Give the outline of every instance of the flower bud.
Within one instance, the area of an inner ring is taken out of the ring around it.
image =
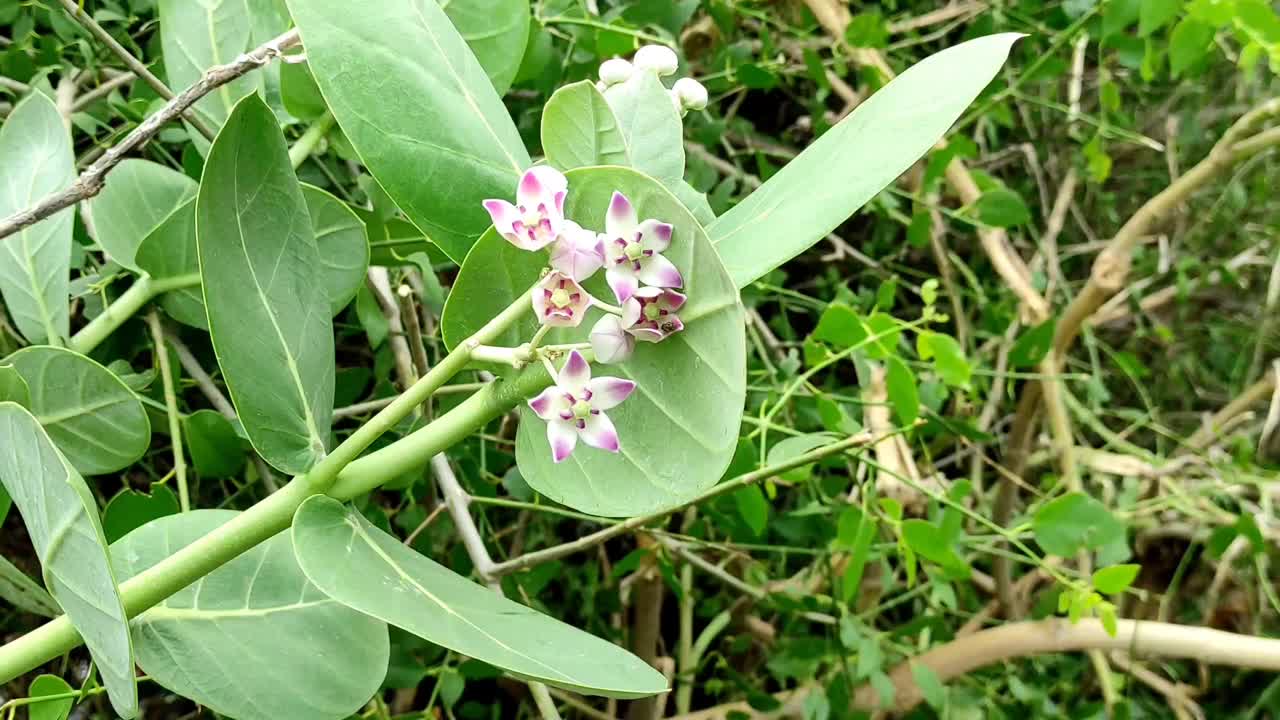
[[[635,338],[626,332],[617,316],[610,314],[605,314],[593,327],[588,337],[597,362],[608,364],[624,362],[631,357],[635,347]]]
[[[653,71],[660,76],[672,75],[678,69],[678,59],[674,51],[664,45],[647,45],[640,48],[634,56],[633,60],[636,68]]]
[[[699,82],[691,78],[681,78],[672,86],[672,91],[679,99],[683,108],[687,110],[704,110],[708,104],[708,93],[705,87]]]
[[[606,87],[616,84],[624,82],[632,76],[634,69],[631,63],[625,59],[617,58],[613,58],[601,64],[599,70],[599,76],[601,81]]]

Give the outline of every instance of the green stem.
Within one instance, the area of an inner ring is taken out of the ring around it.
[[[356,459],[374,440],[394,426],[467,364],[475,347],[498,336],[530,309],[524,295],[459,346],[418,382],[349,437],[313,469],[204,536],[119,586],[127,617],[133,618],[290,526],[295,510],[310,496],[325,493],[346,500],[373,489],[405,470],[427,462],[430,457],[465,437],[550,382],[540,372],[526,372],[516,382],[494,382],[424,428],[366,457]],[[81,637],[64,615],[0,647],[0,684],[10,680],[80,645]]]
[[[335,117],[331,112],[326,110],[319,118],[315,120],[289,150],[289,157],[292,167],[296,170],[313,152],[335,123]]]
[[[157,279],[145,274],[141,276],[120,296],[106,307],[101,314],[94,319],[71,338],[70,349],[80,354],[88,354],[153,298],[167,292],[199,285],[200,277],[197,272],[163,279]]]
[[[181,512],[190,512],[190,503],[186,473],[186,466],[182,444],[180,416],[168,352],[164,339],[164,335],[158,313],[153,309],[148,314],[148,324],[152,335],[158,369],[161,375],[176,479],[178,487]]]

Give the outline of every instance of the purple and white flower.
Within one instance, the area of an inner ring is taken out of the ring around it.
[[[672,334],[682,331],[684,326],[677,313],[687,300],[686,296],[673,290],[651,287],[645,287],[638,290],[623,306],[623,313],[620,324],[628,333],[640,341],[651,342],[659,342]]]
[[[660,254],[670,246],[673,230],[672,225],[651,218],[639,223],[635,208],[624,194],[614,191],[605,219],[606,229],[604,243],[606,278],[619,303],[626,302],[639,288],[641,284],[664,288],[681,287],[684,280],[675,265]]]
[[[620,451],[619,439],[614,425],[603,412],[623,402],[635,390],[635,382],[615,377],[592,378],[589,364],[577,350],[571,352],[563,368],[558,372],[554,384],[527,403],[537,416],[547,422],[547,435],[554,463],[563,462],[573,451],[579,438],[589,446],[615,453]]]
[[[559,327],[576,327],[580,325],[593,301],[592,296],[569,276],[559,271],[551,271],[532,290],[532,305],[541,324]]]
[[[559,238],[552,247],[550,259],[551,267],[579,282],[584,281],[596,272],[604,263],[603,241],[601,236],[593,231],[583,228],[571,220],[565,220],[563,230]]]
[[[536,166],[525,172],[517,186],[515,205],[503,199],[485,199],[482,204],[490,214],[495,230],[510,242],[521,249],[533,251],[540,250],[557,239],[565,226],[564,203],[567,193],[567,180],[563,174],[549,166]]]
[[[596,360],[601,363],[610,364],[625,362],[634,352],[636,339],[626,329],[618,316],[611,314],[606,314],[598,320],[592,328],[589,335],[589,341]]]

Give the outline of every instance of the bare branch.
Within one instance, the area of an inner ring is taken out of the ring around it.
[[[300,41],[297,29],[287,32],[228,63],[209,68],[196,83],[172,99],[160,110],[143,121],[118,144],[107,151],[84,171],[68,188],[45,197],[33,206],[0,221],[0,239],[5,238],[64,209],[98,194],[104,185],[106,175],[130,153],[155,136],[165,124],[177,118],[197,101],[217,88],[266,64]]]

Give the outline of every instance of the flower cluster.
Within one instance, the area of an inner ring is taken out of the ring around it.
[[[555,384],[528,403],[533,411],[548,423],[547,432],[555,462],[560,462],[570,455],[580,437],[586,445],[616,453],[619,448],[616,430],[602,411],[618,405],[636,387],[632,381],[609,377],[592,380],[589,365],[577,348],[590,346],[597,363],[620,363],[631,357],[637,341],[656,343],[684,329],[678,313],[687,299],[679,290],[685,283],[679,268],[662,254],[673,244],[673,225],[655,218],[641,220],[630,198],[615,190],[606,209],[603,233],[582,227],[563,215],[569,185],[565,176],[549,166],[537,166],[525,172],[517,186],[515,204],[495,198],[483,202],[497,232],[513,245],[527,251],[549,250],[549,269],[532,290],[531,305],[541,325],[548,327],[579,327],[593,305],[605,311],[589,332],[589,343],[561,348],[571,349],[564,367],[557,371],[544,354]],[[602,269],[618,307],[595,299],[581,284]],[[536,340],[526,349],[536,353]]]
[[[670,48],[659,45],[648,45],[640,48],[635,54],[631,62],[618,57],[603,62],[599,69],[599,81],[596,86],[602,93],[612,86],[624,83],[633,77],[637,71],[647,71],[656,73],[660,78],[674,74],[678,68],[678,60],[675,54]],[[682,117],[690,110],[701,110],[706,108],[708,103],[708,94],[706,88],[696,80],[687,77],[676,80],[668,92],[676,110]]]

